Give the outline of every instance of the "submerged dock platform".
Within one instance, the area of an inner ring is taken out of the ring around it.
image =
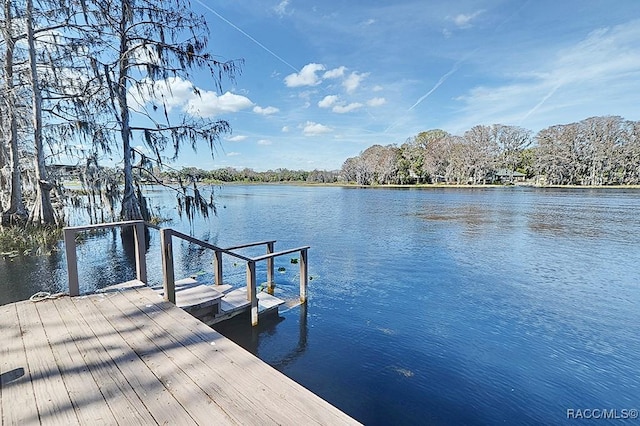
[[[248,296],[246,287],[235,288],[228,284],[220,285],[206,285],[191,277],[175,281],[175,304],[179,307],[206,324],[211,326],[251,310],[251,303]],[[271,313],[277,313],[279,306],[284,305],[285,301],[266,292],[261,291],[256,293],[258,315],[262,316]],[[134,286],[145,286],[142,282],[136,280],[107,288],[122,288]],[[151,287],[160,298],[164,297],[164,289],[160,287]]]
[[[186,424],[217,425],[313,424],[322,425],[358,424],[355,420],[243,349],[171,303],[158,300],[158,294],[149,288],[124,285],[125,289],[116,289],[98,294],[75,297],[66,296],[37,302],[26,301],[0,306],[0,419],[2,424],[87,424]]]

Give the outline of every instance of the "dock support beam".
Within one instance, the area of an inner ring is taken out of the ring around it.
[[[65,250],[67,260],[69,291],[69,296],[79,296],[79,286],[77,262],[76,243],[75,241],[76,231],[72,229],[65,229],[63,231]]]
[[[306,303],[307,299],[308,270],[307,266],[308,260],[308,249],[304,248],[305,249],[300,250],[300,299],[301,303]]]
[[[251,303],[251,320],[252,326],[256,326],[258,323],[258,301],[256,289],[256,274],[255,261],[247,261],[246,279],[247,281],[247,298]]]
[[[164,228],[160,230],[160,238],[162,250],[163,287],[164,295],[164,300],[176,304],[175,295],[175,283],[174,268],[171,229]]]

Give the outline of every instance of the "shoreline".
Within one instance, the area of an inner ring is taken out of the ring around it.
[[[281,185],[304,186],[361,188],[366,189],[382,188],[380,189],[390,188],[409,189],[413,188],[420,189],[466,189],[497,188],[523,188],[546,189],[623,189],[640,190],[640,185],[544,185],[540,185],[525,183],[520,183],[511,185],[489,184],[388,184],[382,185],[378,184],[368,185],[363,185],[352,183],[337,182],[333,183],[307,182],[297,181],[267,182],[243,182],[236,181],[232,182],[200,182],[200,184],[221,186],[226,185],[272,185],[276,186]]]
[[[446,184],[442,183],[430,184],[388,184],[382,185],[378,184],[368,185],[363,185],[352,183],[338,182],[330,183],[294,181],[270,182],[244,182],[236,181],[230,182],[214,181],[210,182],[206,181],[198,182],[199,185],[225,186],[223,185],[243,185],[247,186],[254,185],[284,185],[316,187],[339,187],[352,188],[375,189],[375,188],[384,189],[396,188],[401,189],[465,189],[522,188],[545,189],[579,189],[583,190],[598,189],[604,190],[611,189],[622,190],[620,189],[636,190],[640,190],[640,184],[636,185],[539,185],[531,183],[517,183],[512,185],[490,184]],[[65,189],[75,191],[82,190],[80,183],[75,181],[65,182]],[[145,187],[164,186],[156,183],[142,183]],[[169,183],[166,185],[173,185]]]

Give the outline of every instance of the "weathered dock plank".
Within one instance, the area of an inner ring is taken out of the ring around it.
[[[197,423],[203,424],[215,417],[217,424],[236,424],[231,415],[227,413],[218,400],[212,401],[211,395],[206,393],[197,382],[192,380],[187,372],[191,369],[199,368],[188,357],[187,349],[179,343],[171,344],[164,344],[164,336],[168,334],[166,329],[160,330],[150,321],[136,321],[129,319],[146,315],[133,304],[128,304],[121,303],[122,299],[113,294],[101,299],[92,299],[94,306],[111,324],[144,363],[144,368],[153,374],[156,382],[176,400],[175,404],[184,409]],[[224,395],[223,389],[219,388],[214,389]]]
[[[144,407],[143,416],[148,412],[158,424],[183,424],[187,425],[196,423],[191,416],[166,388],[162,386],[155,375],[148,369],[140,351],[135,351],[130,340],[133,333],[127,333],[128,329],[133,328],[129,321],[124,321],[115,328],[110,320],[110,312],[106,316],[104,311],[95,308],[106,304],[106,299],[114,294],[88,298],[92,303],[79,303],[83,301],[73,300],[75,307],[93,333],[101,336],[100,340],[103,350],[126,380],[131,389],[130,395],[136,394],[137,398],[131,396],[129,401],[136,405],[136,413],[139,407]]]
[[[150,288],[142,287],[82,297],[66,297],[34,303],[27,301],[0,307],[0,373],[3,381],[0,387],[0,413],[3,424],[231,424],[254,425],[281,424],[358,424],[354,420],[174,305],[160,300]]]
[[[0,389],[1,424],[18,424],[21,420],[28,419],[38,423],[35,396],[29,374],[21,330],[15,304],[0,306]]]
[[[44,329],[55,359],[58,368],[64,381],[76,415],[81,424],[112,425],[118,423],[103,396],[99,386],[90,376],[89,367],[85,364],[85,360],[75,343],[71,333],[67,328],[63,317],[70,317],[78,313],[65,309],[64,305],[73,306],[69,303],[39,303],[35,305],[41,319],[45,320],[47,325]]]
[[[72,341],[77,347],[88,369],[86,380],[93,380],[97,385],[102,395],[118,423],[122,423],[128,420],[140,424],[153,424],[155,420],[142,403],[140,398],[130,384],[128,379],[117,366],[120,361],[126,362],[126,359],[113,359],[108,351],[110,335],[110,331],[104,327],[98,319],[92,319],[96,323],[93,329],[89,324],[92,318],[84,318],[83,312],[77,308],[88,302],[88,298],[65,298],[55,301],[65,312],[64,316],[66,325],[70,333]],[[38,303],[49,303],[46,301]]]
[[[36,402],[37,414],[41,422],[50,424],[71,425],[79,423],[74,411],[66,388],[41,322],[35,304],[20,303],[16,305],[17,313],[23,338],[24,350],[26,357],[26,369],[30,377]]]

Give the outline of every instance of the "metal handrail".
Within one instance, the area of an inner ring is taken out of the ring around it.
[[[263,260],[293,253],[310,248],[310,246],[302,246],[295,248],[281,251],[273,253],[270,253],[252,258],[250,259],[256,262]]]
[[[218,247],[209,243],[198,239],[170,228],[162,228],[161,230],[165,229],[170,230],[172,235],[205,248],[224,253],[240,259],[246,261],[251,260],[251,258],[241,255],[230,250],[237,248],[244,248],[241,246],[229,248],[224,248]],[[263,243],[251,243],[253,245],[258,245]],[[244,247],[248,247],[252,245],[245,245]]]
[[[256,262],[267,260],[267,285],[269,290],[273,291],[274,279],[274,258],[283,255],[300,252],[300,303],[306,303],[308,278],[307,265],[308,261],[307,252],[310,246],[303,246],[291,249],[274,252],[275,239],[222,248],[169,228],[165,228],[140,220],[132,220],[80,226],[67,227],[63,228],[64,242],[68,268],[69,292],[70,296],[79,296],[79,285],[77,263],[77,255],[75,237],[80,232],[90,230],[134,226],[134,236],[137,280],[147,284],[147,274],[145,252],[144,228],[146,226],[160,231],[162,256],[164,299],[175,304],[175,284],[172,237],[174,236],[200,246],[214,251],[214,272],[216,285],[222,284],[222,253],[242,260],[246,262],[247,299],[251,302],[251,312],[252,324],[256,325],[258,321],[258,303],[256,289]],[[267,253],[263,255],[252,257],[245,256],[232,251],[245,248],[253,247],[266,244]]]
[[[274,258],[280,256],[300,251],[300,303],[305,303],[307,299],[308,271],[307,266],[307,251],[311,246],[304,246],[292,249],[274,252],[275,240],[270,240],[234,246],[224,249],[169,228],[161,228],[161,238],[163,266],[163,286],[165,300],[175,303],[175,279],[173,267],[173,260],[172,237],[175,236],[214,251],[214,269],[215,285],[223,285],[222,260],[222,252],[246,262],[246,274],[247,298],[251,303],[251,311],[252,325],[258,325],[258,304],[256,288],[256,263],[263,260],[267,260],[267,287],[269,291],[273,291],[274,283]],[[263,244],[267,245],[267,254],[254,257],[247,257],[234,252],[232,250],[258,246]]]
[[[233,246],[231,247],[227,247],[226,250],[234,250],[241,249],[258,246],[261,245],[267,245],[271,243],[271,244],[276,242],[276,240],[268,240],[264,241],[256,242],[251,243]]]

